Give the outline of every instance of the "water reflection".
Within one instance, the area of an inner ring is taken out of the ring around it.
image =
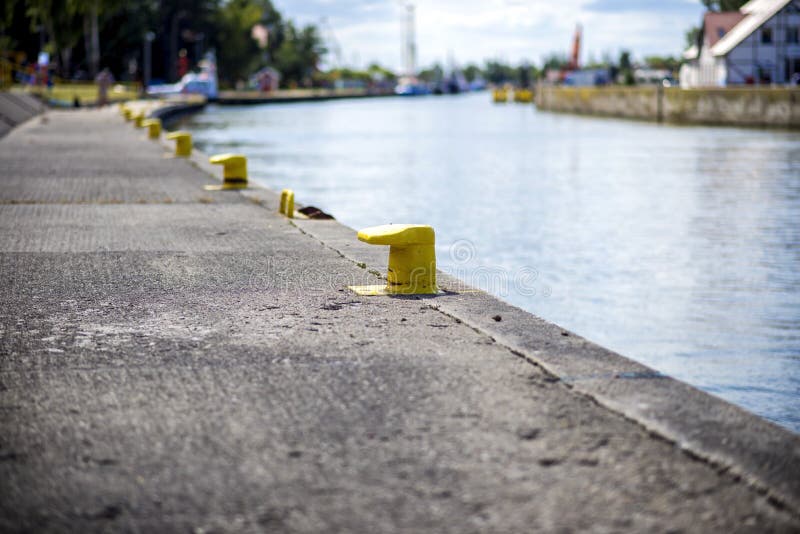
[[[539,113],[528,106],[492,106],[487,95],[409,100],[393,99],[239,108],[213,108],[184,125],[194,131],[197,145],[209,152],[236,148],[248,154],[252,177],[272,188],[292,187],[300,200],[320,207],[354,228],[390,222],[423,222],[436,226],[440,267],[496,292],[511,302],[598,342],[800,432],[800,179],[800,135],[796,133],[712,128],[680,127]],[[472,252],[467,256],[452,254],[452,244],[468,242]],[[510,278],[497,285],[498,267]]]

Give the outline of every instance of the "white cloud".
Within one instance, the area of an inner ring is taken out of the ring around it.
[[[685,29],[701,20],[702,4],[696,0],[416,0],[417,42],[420,64],[445,63],[451,53],[459,63],[482,62],[488,58],[499,58],[516,63],[526,59],[537,63],[549,52],[568,53],[576,23],[582,24],[584,32],[583,58],[610,53],[615,56],[622,49],[629,49],[638,57],[653,54],[678,54],[682,51]],[[276,0],[276,5],[284,15],[303,23],[318,23],[324,15],[341,46],[345,63],[353,63],[356,58],[361,67],[374,60],[393,68],[400,68],[401,58],[403,9],[399,0],[308,0],[304,1]]]

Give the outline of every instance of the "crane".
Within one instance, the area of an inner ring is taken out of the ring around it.
[[[581,40],[582,34],[582,28],[580,24],[577,24],[574,35],[572,49],[570,59],[568,66],[568,70],[578,70],[580,67],[579,59],[580,55]]]
[[[416,75],[416,63],[417,57],[415,27],[415,6],[411,1],[399,0],[396,2],[405,9],[404,28],[403,61],[404,76],[413,77]]]

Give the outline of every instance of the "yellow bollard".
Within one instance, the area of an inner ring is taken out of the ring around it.
[[[176,141],[175,150],[175,156],[180,157],[190,157],[192,150],[192,137],[190,133],[185,131],[176,131],[168,134],[167,139]]]
[[[514,101],[520,103],[531,103],[533,100],[533,91],[527,89],[523,89],[519,88],[514,90]]]
[[[283,189],[281,193],[279,209],[279,213],[286,215],[289,218],[294,218],[294,192],[289,189]]]
[[[126,121],[131,121],[133,118],[133,111],[129,108],[125,107],[123,110],[123,115]]]
[[[493,101],[496,103],[503,103],[507,102],[508,95],[506,89],[502,88],[498,88],[493,90]]]
[[[387,280],[387,285],[349,286],[351,290],[360,295],[423,294],[436,294],[438,290],[436,284],[435,235],[432,226],[408,224],[388,224],[364,229],[358,232],[358,239],[369,244],[382,245],[390,245]]]
[[[245,156],[241,154],[220,154],[210,157],[209,162],[213,164],[219,164],[223,165],[223,183],[220,185],[206,185],[203,189],[211,190],[243,189],[247,187],[247,161]]]
[[[161,120],[156,118],[157,119],[148,119],[143,122],[144,127],[148,128],[148,139],[159,139],[161,132]]]
[[[145,115],[144,112],[139,112],[133,116],[134,121],[134,124],[136,128],[141,128],[143,127],[143,123],[145,119]]]

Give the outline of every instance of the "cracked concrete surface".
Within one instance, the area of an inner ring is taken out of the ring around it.
[[[541,353],[545,368],[580,353],[602,359],[607,353],[583,340],[541,338],[538,346],[512,350],[516,338],[462,318],[503,304],[483,294],[446,295],[441,299],[359,297],[346,290],[348,284],[378,283],[374,275],[354,263],[342,229],[323,221],[291,222],[276,215],[277,198],[269,191],[209,193],[201,189],[211,178],[190,161],[162,158],[164,148],[122,122],[112,110],[49,113],[11,132],[0,143],[3,188],[0,209],[0,531],[285,532],[710,532],[788,532],[800,529],[792,484],[773,495],[768,477],[761,487],[657,434],[526,357],[525,350]],[[784,440],[781,445],[797,455],[798,439],[786,431],[768,430]],[[793,461],[783,470],[789,479],[798,473]],[[549,363],[549,353],[565,355]]]

